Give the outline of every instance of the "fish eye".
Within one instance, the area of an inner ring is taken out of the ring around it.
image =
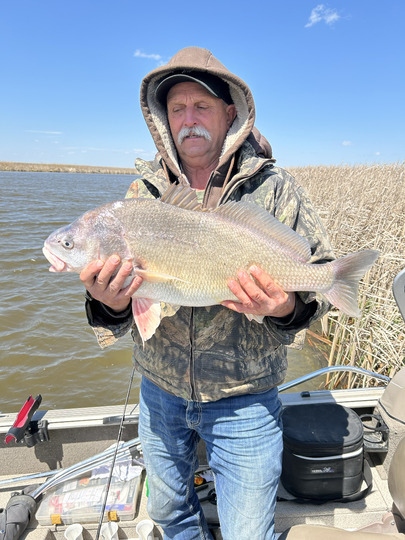
[[[60,242],[63,247],[70,250],[71,249],[73,249],[74,245],[74,243],[72,239],[67,238],[63,238]]]

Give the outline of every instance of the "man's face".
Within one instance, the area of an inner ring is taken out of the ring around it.
[[[235,105],[228,105],[222,100],[215,97],[199,84],[192,82],[177,83],[170,89],[167,99],[168,118],[171,131],[180,159],[186,163],[191,161],[195,164],[201,159],[202,166],[207,159],[209,163],[219,159],[226,134],[236,115]],[[205,137],[194,132],[194,128],[202,128],[209,132],[210,140]],[[179,134],[183,128],[191,129],[190,133],[179,141]]]

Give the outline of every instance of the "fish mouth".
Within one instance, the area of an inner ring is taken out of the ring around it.
[[[45,244],[42,250],[44,255],[49,262],[51,263],[51,267],[49,269],[50,272],[60,272],[69,271],[68,265],[49,250]]]

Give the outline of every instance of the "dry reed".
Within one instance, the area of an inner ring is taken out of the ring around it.
[[[404,364],[405,345],[404,324],[392,294],[392,282],[397,273],[405,267],[405,250],[403,241],[405,234],[405,163],[347,166],[312,166],[289,169],[299,184],[304,187],[328,230],[337,257],[356,251],[368,248],[380,250],[380,257],[360,283],[359,300],[363,315],[358,319],[352,319],[340,313],[330,312],[322,323],[323,334],[329,341],[329,365],[353,365],[392,377]],[[357,387],[367,384],[366,378],[351,374],[332,378],[329,387]]]

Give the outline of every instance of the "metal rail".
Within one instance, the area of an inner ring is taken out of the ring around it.
[[[70,480],[86,472],[90,471],[96,467],[103,465],[111,461],[111,458],[115,452],[115,448],[108,448],[106,451],[91,457],[65,469],[61,469],[60,472],[51,477],[34,491],[30,494],[33,498],[37,498],[48,489],[57,485],[67,480]],[[121,456],[132,447],[137,446],[140,442],[139,438],[136,438],[121,444],[117,452],[118,456]]]
[[[341,372],[343,371],[352,372],[372,378],[378,379],[383,381],[387,384],[391,381],[390,377],[389,377],[357,367],[353,366],[329,366],[307,374],[303,376],[283,384],[278,387],[279,392],[282,392],[293,387],[308,381],[319,376],[330,373],[335,372]]]
[[[98,466],[106,464],[111,458],[114,452],[114,448],[110,448],[83,461],[75,464],[67,469],[57,469],[15,477],[8,478],[0,481],[0,487],[11,484],[20,483],[39,478],[48,478],[48,482],[51,477],[63,478],[67,470],[73,476],[73,470],[80,474]],[[138,437],[122,444],[118,451],[119,457],[124,456],[127,450],[134,447],[138,449],[140,448],[140,441]]]
[[[405,269],[403,269],[395,278],[393,281],[393,287],[392,285],[393,294],[401,314],[405,321]]]

